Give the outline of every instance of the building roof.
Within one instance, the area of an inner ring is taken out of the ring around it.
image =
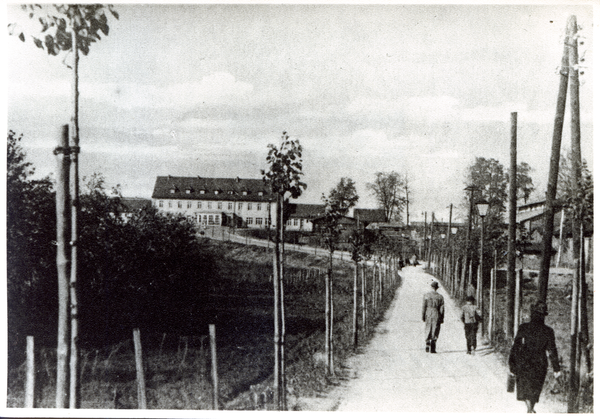
[[[371,223],[375,222],[379,223],[383,223],[388,222],[385,215],[385,211],[382,209],[369,209],[355,208],[352,216],[362,223]]]
[[[291,203],[286,206],[289,213],[289,218],[298,218],[311,219],[319,217],[323,215],[325,211],[325,206],[317,204],[299,204]]]
[[[157,199],[203,200],[220,201],[241,201],[264,202],[274,201],[275,196],[271,191],[268,185],[261,179],[221,178],[185,177],[169,176],[158,176],[156,180],[152,198]]]
[[[152,202],[150,199],[133,197],[121,197],[120,202],[124,208],[126,212],[134,212],[143,209],[152,207]]]

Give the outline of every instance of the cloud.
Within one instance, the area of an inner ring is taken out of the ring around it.
[[[83,97],[109,103],[120,108],[188,108],[202,103],[207,104],[220,104],[238,101],[253,91],[253,84],[236,80],[233,75],[223,72],[217,72],[202,78],[199,83],[181,83],[168,85],[163,87],[130,83],[107,83],[101,84],[83,83],[81,87],[81,93]]]

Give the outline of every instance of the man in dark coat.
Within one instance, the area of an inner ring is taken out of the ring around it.
[[[527,413],[535,413],[534,406],[538,401],[546,376],[548,365],[547,352],[557,379],[561,374],[553,329],[544,324],[544,318],[548,314],[545,302],[538,301],[531,306],[530,313],[531,321],[520,325],[509,357],[509,364],[510,372],[516,376],[517,400],[525,401],[527,408]]]
[[[422,313],[422,319],[425,323],[426,347],[426,352],[436,353],[436,342],[440,331],[440,327],[444,320],[444,297],[437,292],[439,285],[437,281],[433,281],[431,284],[432,290],[424,295]]]

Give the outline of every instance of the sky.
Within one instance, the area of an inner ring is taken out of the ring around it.
[[[304,181],[309,186],[297,202],[318,204],[343,176],[351,178],[357,186],[360,208],[374,208],[378,205],[365,184],[375,179],[375,173],[396,171],[410,179],[410,221],[422,221],[424,212],[435,212],[437,220],[448,220],[449,204],[454,204],[454,219],[459,219],[468,168],[477,157],[496,158],[508,170],[510,154],[510,113],[518,112],[518,162],[526,162],[533,168],[534,196],[543,199],[548,173],[565,26],[569,15],[575,15],[581,28],[579,56],[585,58],[580,90],[583,157],[593,166],[593,8],[590,2],[566,2],[531,5],[466,5],[342,4],[144,4],[118,4],[119,20],[109,19],[110,33],[80,58],[80,174],[87,177],[94,173],[103,174],[109,187],[120,183],[123,195],[150,198],[157,175],[260,178],[270,143],[279,144],[283,130],[302,144]],[[55,172],[56,163],[52,151],[58,141],[61,125],[69,122],[71,113],[69,56],[50,57],[27,39],[25,43],[5,34],[7,85],[7,128],[23,135],[22,144],[39,177]],[[8,5],[6,17],[32,35],[37,29],[17,5]],[[566,110],[563,149],[570,147],[570,111]]]

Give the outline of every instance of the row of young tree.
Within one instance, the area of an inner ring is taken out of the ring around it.
[[[197,239],[194,225],[183,217],[160,214],[153,207],[131,213],[122,203],[118,186],[109,191],[101,174],[95,174],[86,180],[80,199],[79,238],[80,259],[86,262],[78,265],[80,310],[78,315],[81,329],[79,340],[80,345],[103,345],[120,340],[129,335],[132,328],[150,326],[155,330],[179,330],[192,327],[213,280],[214,263],[210,254]],[[9,365],[18,365],[22,360],[21,349],[27,335],[36,336],[41,343],[55,344],[57,321],[56,208],[53,182],[51,178],[34,179],[34,169],[20,145],[21,137],[9,130],[7,138],[7,278]]]

